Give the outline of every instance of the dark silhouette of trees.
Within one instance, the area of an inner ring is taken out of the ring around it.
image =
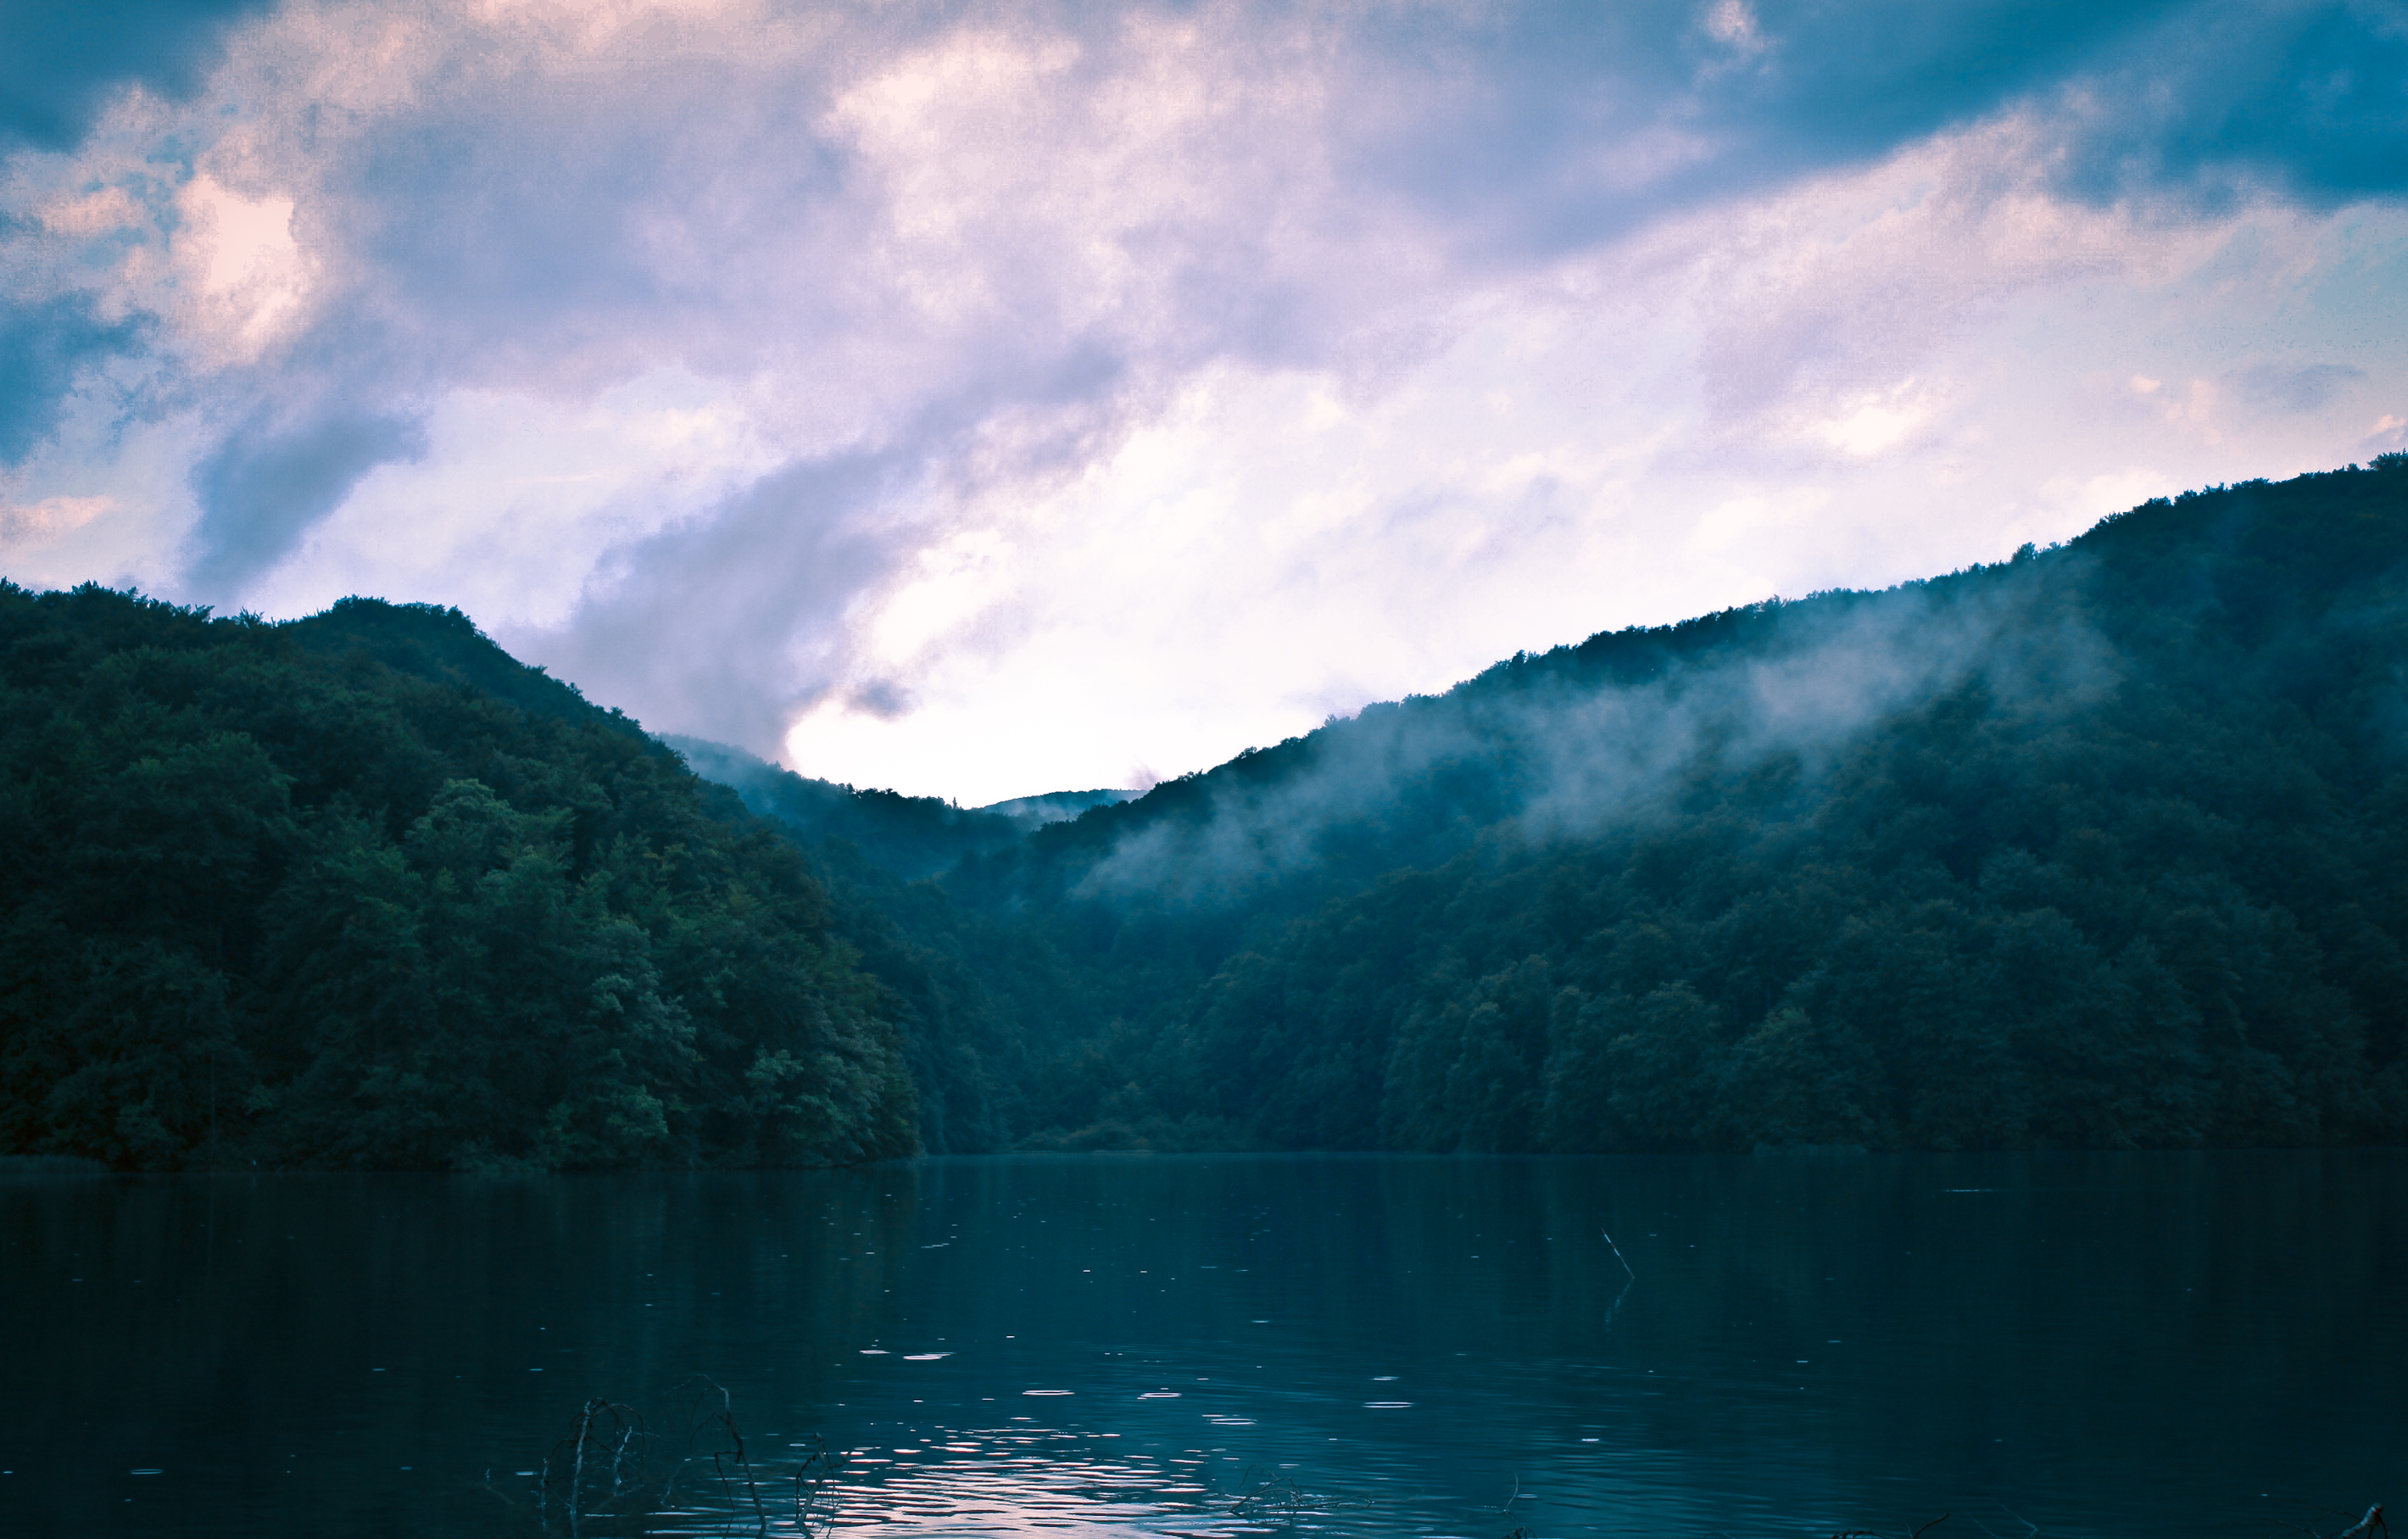
[[[0,1150],[94,1156],[131,1169],[220,1164],[578,1167],[702,1161],[772,1165],[996,1146],[1483,1150],[2121,1147],[2397,1141],[2408,1109],[2408,459],[2154,500],[2057,547],[1896,589],[1770,603],[1508,659],[1444,695],[1387,704],[1216,768],[1048,827],[728,763],[759,818],[625,720],[498,652],[455,611],[354,600],[287,626],[220,618],[99,588],[0,598]]]
[[[94,587],[41,595],[0,584],[0,1144],[15,1152],[88,1155],[128,1169],[226,1165],[559,1169],[681,1162],[813,1163],[909,1152],[915,1147],[915,1100],[896,1010],[832,926],[829,900],[793,846],[622,718],[500,654],[456,612],[355,600],[291,626],[226,619]]]

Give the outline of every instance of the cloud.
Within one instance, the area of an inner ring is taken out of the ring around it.
[[[181,223],[173,245],[186,270],[196,329],[214,338],[219,353],[227,361],[251,361],[301,312],[308,298],[309,267],[291,232],[294,198],[271,193],[256,198],[244,198],[205,172],[186,183],[176,197]],[[112,214],[131,205],[119,189],[110,189],[117,196],[108,211]]]
[[[1807,2],[1703,6],[1685,2],[1599,7],[1570,4],[1448,12],[1433,7],[1367,25],[1357,42],[1375,85],[1343,141],[1355,169],[1412,198],[1466,244],[1517,252],[1561,252],[1623,234],[1665,212],[1764,189],[1791,178],[1877,159],[1907,142],[1978,120],[2084,66],[2102,50],[2150,29],[2181,7],[2166,3],[2018,5],[1987,0],[1940,7],[1891,0],[1832,7]]]
[[[2058,85],[2067,185],[2095,197],[2169,197],[2222,208],[2254,188],[2269,188],[2323,208],[2371,195],[2397,195],[2408,181],[2408,15],[2382,0],[2285,5],[2211,0],[2176,9],[2159,25],[2123,39],[2089,67]]]
[[[53,497],[30,505],[0,504],[0,548],[50,541],[87,524],[108,510],[109,499],[103,497]]]
[[[531,0],[476,7],[292,0],[270,10],[194,11],[172,68],[108,53],[71,112],[0,161],[0,498],[104,511],[8,558],[21,581],[137,572],[179,597],[291,613],[358,590],[463,603],[511,644],[656,725],[808,757],[815,771],[959,792],[981,799],[1115,779],[1133,762],[1185,768],[1383,695],[1439,685],[1514,647],[1838,581],[1885,581],[2067,533],[2104,487],[2229,479],[2347,454],[2400,371],[2375,357],[2408,324],[2343,278],[2386,281],[2397,207],[2359,203],[2399,167],[2397,32],[2385,10],[2343,6],[1646,0],[1627,6],[1288,7],[977,1],[955,7],[797,7],[758,0]]]
[[[196,534],[202,552],[190,580],[202,588],[232,592],[290,551],[305,530],[337,508],[365,474],[380,465],[423,454],[426,442],[417,422],[391,416],[350,415],[322,418],[295,426],[244,431],[227,439],[198,470],[195,479],[203,511]]]
[[[144,326],[132,318],[105,322],[92,295],[68,293],[27,303],[0,306],[0,463],[16,464],[53,431],[79,374],[94,361],[131,352],[140,345]]]
[[[2324,407],[2347,386],[2367,377],[2364,370],[2351,365],[2319,364],[2292,367],[2261,362],[2239,372],[2235,380],[2242,394],[2255,403],[2292,412],[2313,412]]]
[[[269,0],[79,0],[74,4],[22,4],[0,8],[0,142],[12,136],[47,148],[65,148],[82,137],[111,93],[131,81],[169,95],[190,95],[222,56],[222,40],[229,28],[266,8]]]
[[[739,741],[774,749],[789,721],[845,678],[849,641],[838,620],[856,595],[878,586],[910,549],[909,532],[882,525],[878,514],[897,480],[917,468],[910,457],[865,453],[794,467],[764,478],[704,521],[661,531],[613,552],[566,628],[529,638],[530,647],[567,678],[611,680],[610,700],[660,732],[710,723]]]

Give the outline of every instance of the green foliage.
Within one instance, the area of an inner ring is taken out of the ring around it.
[[[291,626],[222,619],[94,587],[39,595],[0,583],[0,1146],[16,1153],[93,1156],[124,1169],[222,1165],[560,1170],[665,1163],[822,1164],[912,1151],[916,1118],[905,1043],[889,998],[832,928],[829,901],[794,848],[624,720],[500,654],[455,611],[353,600]]]
[[[1809,1144],[1950,1149],[2396,1142],[2408,1119],[2408,482],[2390,465],[2157,500],[2065,546],[1883,594],[1828,594],[1513,658],[1444,697],[1378,709],[963,865],[949,885],[1058,951],[1100,1028],[1052,1048],[1053,1081],[1086,1088],[1036,1112],[1072,1130],[1140,1096],[1151,1115],[1208,1117],[1268,1146],[1484,1150],[1716,1149]],[[1929,669],[1930,683],[1880,695],[1902,658]],[[1658,737],[1618,741],[1595,723],[1634,722]]]
[[[963,855],[1001,849],[1016,841],[1023,828],[1010,817],[985,811],[961,809],[942,800],[813,780],[794,774],[727,745],[694,738],[675,736],[664,738],[699,773],[736,791],[750,810],[785,825],[809,847],[837,841],[849,845],[861,861],[909,881],[927,877],[952,867]]]
[[[703,782],[630,723],[494,649],[458,612],[356,600],[289,626],[226,620],[93,587],[42,596],[0,586],[0,1152],[160,1169],[214,1164],[501,1169],[843,1161],[916,1150],[1275,1147],[1566,1151],[1822,1145],[1962,1149],[2396,1142],[2408,1114],[2408,481],[2390,455],[2372,467],[2155,500],[2066,545],[1892,591],[1766,604],[1507,660],[1445,695],[1386,705],[1122,803],[1091,792],[1002,814],[808,782],[704,744],[685,744],[738,792]]]

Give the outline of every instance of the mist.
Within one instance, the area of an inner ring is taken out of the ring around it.
[[[1778,771],[1798,802],[1817,796],[1831,765],[1885,719],[1972,687],[1989,711],[2027,714],[2094,701],[2120,677],[2115,650],[2081,614],[2079,597],[2089,562],[2076,552],[2057,551],[1872,594],[1841,593],[1749,607],[1660,629],[1623,631],[1501,663],[1444,695],[1375,706],[1184,783],[1174,803],[1149,819],[1145,801],[1072,889],[1081,898],[1211,905],[1243,900],[1267,883],[1362,863],[1437,864],[1481,838],[1574,842],[1662,820],[1704,785],[1736,785]]]

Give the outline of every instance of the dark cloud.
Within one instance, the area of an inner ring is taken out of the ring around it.
[[[903,531],[879,528],[869,515],[917,466],[905,455],[865,453],[786,468],[757,482],[708,523],[666,531],[616,552],[606,575],[566,631],[502,633],[507,644],[572,681],[608,682],[607,698],[656,730],[715,734],[766,756],[778,757],[791,715],[839,682],[848,660],[838,647],[836,622],[850,599],[886,578],[912,543]]]
[[[2156,32],[2186,8],[2172,0],[1968,0],[1939,7],[1917,0],[1796,0],[1740,5],[1668,3],[1508,8],[1492,30],[1434,24],[1400,30],[1383,50],[1409,118],[1370,122],[1355,140],[1366,168],[1404,188],[1445,215],[1512,247],[1570,248],[1611,236],[1661,212],[1764,187],[1796,175],[1875,157],[1914,139],[1984,116],[2090,65],[2115,43]]]
[[[1826,0],[1776,0],[1755,10],[1763,42],[1756,67],[1738,66],[1714,77],[1702,92],[1708,114],[1750,125],[1767,151],[1784,142],[1819,158],[1857,158],[1981,116],[2083,65],[2098,50],[2178,17],[2185,7],[2173,0],[1969,0],[1938,7],[1909,0],[1835,4]]]
[[[223,34],[231,23],[268,9],[272,0],[15,0],[0,7],[0,149],[11,138],[50,149],[65,149],[79,139],[113,88],[135,80],[160,93],[181,97],[193,92],[221,55]]]
[[[1341,130],[1364,173],[1403,190],[1469,237],[1511,251],[1568,249],[1612,236],[1668,210],[1747,193],[1798,176],[1876,158],[1916,139],[2008,109],[2030,109],[2053,144],[2061,186],[2085,197],[2164,196],[2215,202],[2249,186],[2318,204],[2408,191],[2408,15],[2396,4],[2287,4],[2264,0],[1770,0],[1746,5],[1706,2],[1506,8],[1501,17],[1398,27],[1376,53],[1405,112],[1367,115]]]
[[[2318,410],[2346,385],[2365,378],[2364,370],[2349,365],[2321,364],[2294,368],[2262,362],[2239,372],[2234,379],[2243,397],[2258,405],[2298,412]]]
[[[381,463],[416,458],[426,451],[422,429],[408,418],[366,412],[324,417],[296,427],[237,432],[197,469],[194,482],[203,512],[194,537],[200,553],[185,584],[194,592],[224,599],[291,550],[310,525],[338,507],[360,479]]]
[[[71,294],[31,304],[0,304],[0,464],[16,465],[52,430],[78,373],[92,362],[136,349],[145,326],[136,320],[103,324],[89,295]]]
[[[2194,4],[2082,73],[2068,93],[2068,183],[2101,198],[2157,191],[2220,204],[2255,191],[2270,191],[2317,206],[2408,191],[2408,9],[2397,4]]]
[[[874,680],[855,690],[848,697],[848,703],[853,709],[887,720],[897,719],[909,713],[916,704],[908,689],[893,680]]]
[[[618,89],[645,96],[640,111],[624,111],[617,94],[550,99],[535,79],[523,101],[441,100],[361,143],[337,175],[366,195],[347,201],[346,242],[380,289],[382,313],[416,330],[416,344],[516,376],[586,363],[616,367],[651,339],[673,335],[703,353],[727,324],[725,263],[739,262],[780,236],[797,257],[810,252],[810,210],[829,194],[816,143],[785,103],[735,141],[695,145],[681,116],[714,123],[728,115],[727,103],[710,100],[710,79],[661,72],[649,81],[620,80]],[[810,287],[776,295],[781,331],[796,326],[795,310],[812,310]]]

